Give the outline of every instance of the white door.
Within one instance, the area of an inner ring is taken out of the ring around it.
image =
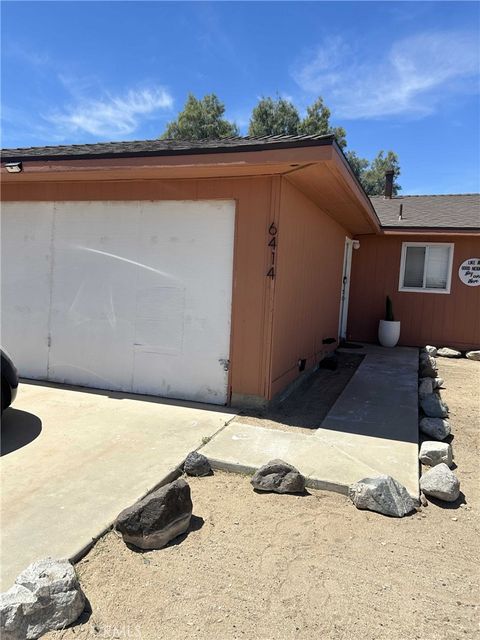
[[[2,247],[5,259],[2,271],[2,340],[17,362],[21,375],[99,388],[224,404],[227,400],[232,284],[235,205],[234,201],[163,201],[159,202],[101,202],[7,203],[2,208]]]
[[[349,238],[345,238],[344,260],[342,277],[341,290],[340,310],[339,333],[339,341],[347,339],[347,329],[348,309],[350,282],[351,268],[353,241]]]

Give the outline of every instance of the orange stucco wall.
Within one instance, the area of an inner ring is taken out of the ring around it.
[[[388,294],[392,300],[395,319],[401,321],[400,345],[423,346],[427,344],[456,347],[460,349],[480,348],[480,287],[470,287],[463,284],[458,277],[459,266],[466,258],[480,257],[480,236],[366,236],[360,238],[361,248],[353,253],[347,335],[349,339],[374,343],[377,339],[378,320],[385,316],[385,298]],[[403,292],[398,291],[402,242],[450,242],[454,244],[451,290],[450,294]]]
[[[266,239],[271,221],[272,191],[279,178],[263,177],[240,178],[168,180],[75,181],[69,182],[44,181],[24,183],[4,183],[2,190],[2,201],[156,200],[235,199],[237,203],[234,257],[230,383],[231,392],[240,396],[251,396],[264,397],[269,393],[267,378],[269,362],[272,281],[265,277],[269,255]]]
[[[283,177],[275,214],[278,221],[278,246],[276,260],[276,276],[274,281],[273,322],[270,378],[271,382],[269,397],[274,397],[299,375],[298,360],[306,359],[306,369],[310,368],[330,350],[334,349],[338,344],[324,345],[321,340],[332,337],[338,340],[339,311],[346,231],[294,186]]]

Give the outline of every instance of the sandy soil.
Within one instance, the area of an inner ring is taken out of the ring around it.
[[[447,508],[431,503],[412,516],[399,520],[356,510],[346,497],[332,493],[311,491],[306,497],[253,493],[247,477],[217,473],[212,477],[190,480],[196,518],[191,532],[163,550],[139,554],[128,549],[112,531],[77,566],[80,580],[94,612],[78,626],[46,636],[52,639],[113,638],[173,639],[324,640],[454,640],[479,637],[479,415],[478,392],[480,377],[480,362],[441,360],[438,365],[447,385],[442,395],[450,406],[455,460],[465,498]]]

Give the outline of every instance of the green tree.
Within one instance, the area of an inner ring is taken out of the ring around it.
[[[300,121],[300,117],[296,108],[291,102],[286,99],[279,97],[275,100],[270,97],[263,97],[253,109],[249,124],[248,135],[254,137],[259,137],[273,135],[293,135],[297,134]]]
[[[206,140],[217,139],[239,135],[239,131],[237,125],[224,118],[225,109],[224,105],[215,94],[206,95],[201,99],[197,99],[193,94],[189,94],[183,110],[180,112],[175,120],[167,124],[165,131],[161,137],[165,139],[190,140]]]
[[[356,151],[347,151],[345,155],[353,171],[366,192],[370,196],[383,195],[385,188],[385,172],[388,170],[394,170],[393,195],[397,195],[401,188],[398,183],[397,179],[400,174],[400,168],[397,154],[392,151],[385,152],[381,150],[371,162],[357,155]]]
[[[253,109],[249,124],[248,135],[256,137],[275,135],[317,135],[334,134],[338,144],[344,150],[347,145],[345,128],[330,126],[331,112],[320,97],[308,107],[305,117],[301,119],[298,110],[292,102],[284,98],[263,97]],[[224,118],[225,107],[215,94],[206,95],[200,100],[189,94],[183,110],[176,119],[168,124],[162,138],[185,140],[212,140],[239,135],[238,126]],[[368,195],[383,195],[385,187],[385,172],[392,168],[394,172],[393,194],[396,195],[401,189],[397,179],[400,173],[398,157],[393,151],[380,151],[371,162],[357,155],[355,151],[343,151],[353,171]]]
[[[362,158],[354,151],[346,151],[345,155],[352,169],[358,180],[362,182],[365,172],[368,168],[370,163],[369,163],[368,159]]]
[[[346,147],[346,130],[342,127],[330,127],[330,121],[331,111],[324,103],[323,99],[320,96],[314,103],[307,108],[307,112],[305,117],[299,124],[298,133],[306,135],[319,135],[334,134],[337,142],[342,149]]]
[[[385,171],[394,170],[393,195],[397,195],[401,188],[397,180],[400,173],[400,168],[397,154],[392,151],[385,152],[381,150],[361,175],[360,180],[367,194],[371,196],[376,195],[383,195],[385,188]]]

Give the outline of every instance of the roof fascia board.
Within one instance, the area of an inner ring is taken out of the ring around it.
[[[48,173],[62,174],[78,172],[103,171],[123,169],[128,170],[146,168],[160,169],[165,168],[212,167],[216,166],[231,167],[261,166],[265,169],[264,173],[268,175],[268,166],[284,164],[287,171],[307,163],[329,161],[332,155],[332,144],[303,148],[299,147],[287,149],[263,149],[254,153],[248,152],[238,152],[200,155],[144,156],[124,158],[119,157],[82,159],[76,158],[71,160],[62,158],[40,162],[22,161],[24,170],[20,173],[9,173],[2,166],[2,179],[20,181],[30,175],[35,174],[39,177]]]
[[[41,161],[101,159],[120,158],[180,156],[189,156],[240,153],[247,153],[270,150],[294,149],[312,147],[331,146],[334,141],[333,136],[310,140],[260,142],[256,144],[230,145],[211,147],[201,147],[178,149],[166,149],[117,152],[110,151],[96,153],[56,154],[46,153],[41,155],[23,154],[8,155],[9,149],[2,151],[1,162],[20,161]]]
[[[334,167],[342,177],[347,187],[361,206],[363,214],[377,234],[381,232],[381,224],[374,208],[370,200],[337,143],[334,141],[332,159]]]
[[[480,228],[462,227],[441,227],[443,228],[435,227],[407,227],[403,228],[383,226],[382,229],[384,235],[464,235],[480,235]]]

